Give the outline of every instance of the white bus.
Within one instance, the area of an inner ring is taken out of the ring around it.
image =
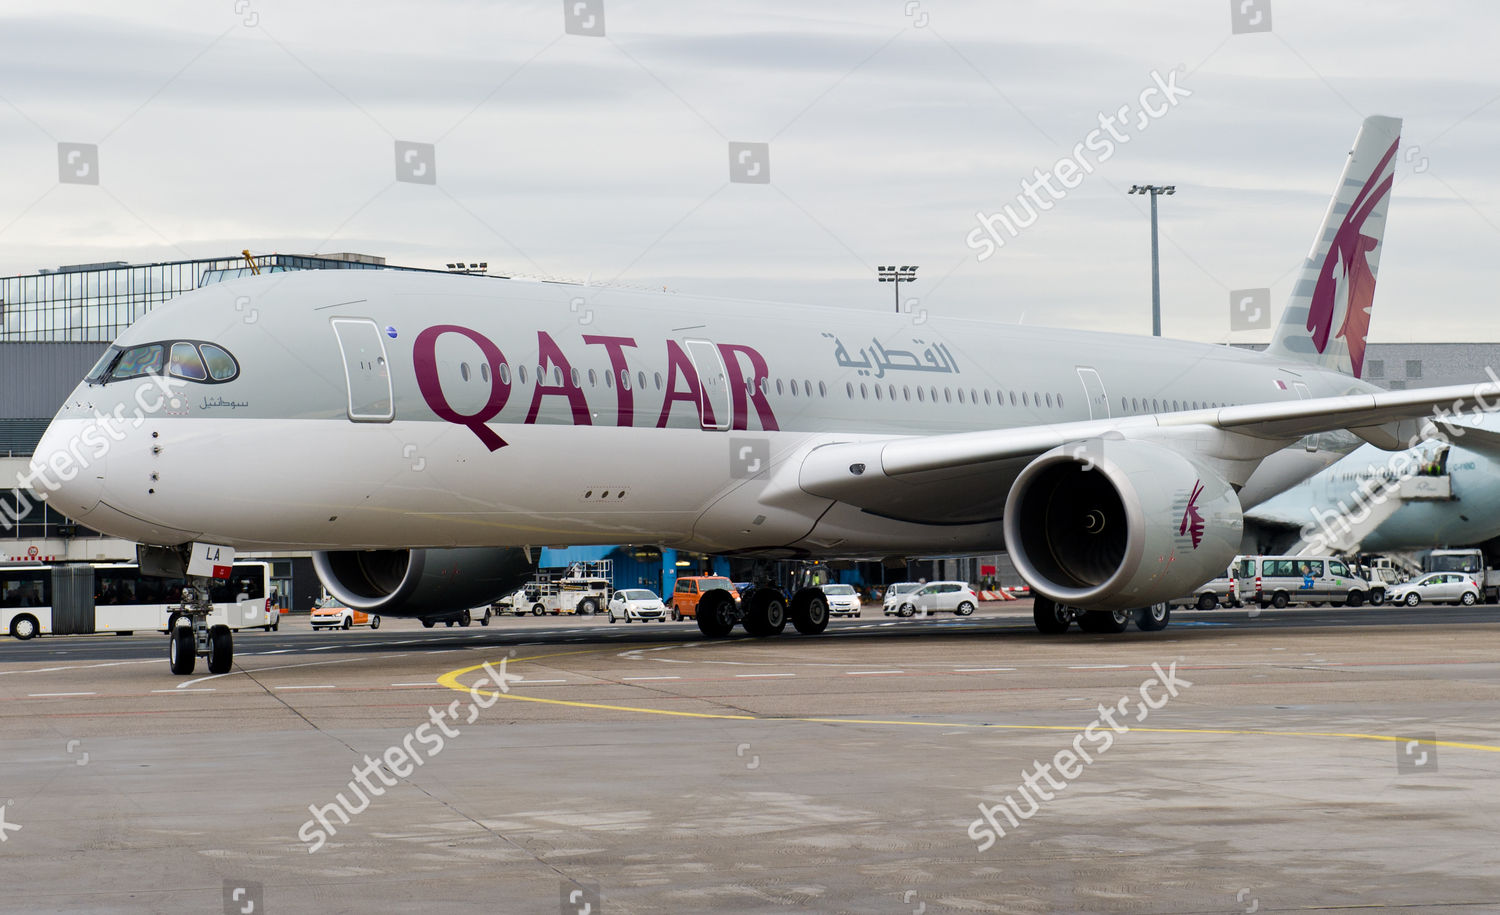
[[[173,608],[179,605],[185,580],[143,576],[134,564],[67,565],[0,568],[0,630],[18,639],[28,639],[40,634],[83,634],[113,632],[127,636],[139,630],[167,632],[173,621]],[[272,607],[269,597],[271,567],[265,562],[235,562],[230,580],[215,583],[210,590],[215,609],[208,619],[209,626],[223,624],[234,630],[259,627],[270,631],[279,628],[279,609]]]

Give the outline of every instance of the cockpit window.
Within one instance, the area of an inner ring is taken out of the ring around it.
[[[85,377],[85,382],[91,384],[102,383],[107,377],[110,369],[121,352],[122,348],[111,345]]]
[[[204,381],[208,376],[202,360],[193,344],[185,342],[172,343],[169,371],[171,375],[191,380]]]
[[[196,382],[212,384],[232,381],[239,376],[239,364],[228,351],[218,345],[199,341],[164,341],[127,348],[112,345],[84,380],[91,384],[105,384],[144,376],[169,374],[174,377]]]
[[[165,352],[163,345],[158,343],[135,347],[124,352],[110,373],[111,380],[122,380],[149,374],[161,374]]]
[[[227,381],[233,379],[239,371],[236,361],[227,351],[213,344],[205,343],[201,345],[202,354],[207,364],[209,373],[215,381]]]

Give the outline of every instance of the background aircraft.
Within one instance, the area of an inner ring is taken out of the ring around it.
[[[1386,452],[1366,444],[1327,469],[1247,512],[1247,550],[1254,552],[1296,551],[1313,536],[1340,552],[1395,552],[1477,545],[1500,537],[1500,436],[1491,430],[1497,424],[1488,416],[1475,425],[1459,425],[1450,430],[1452,443],[1428,441],[1404,452]]]
[[[1344,427],[1383,447],[1403,446],[1433,406],[1500,391],[1500,385],[1385,392],[1359,380],[1401,123],[1378,115],[1364,120],[1274,340],[1265,354],[1156,338],[881,314],[453,276],[295,273],[229,282],[184,295],[148,314],[120,337],[61,410],[38,447],[33,469],[57,508],[96,529],[147,544],[141,559],[166,568],[223,548],[311,549],[324,586],[347,605],[393,617],[475,605],[509,592],[530,573],[532,546],[648,542],[697,551],[780,557],[869,557],[993,550],[1002,541],[1035,593],[1039,629],[1121,631],[1136,611],[1147,629],[1166,625],[1164,603],[1218,574],[1242,545],[1242,505],[1305,476],[1266,480],[1267,458],[1304,435]],[[757,588],[737,607],[727,594],[705,597],[697,622],[707,636],[725,636],[738,621],[753,635],[823,631],[829,618],[822,591]],[[227,670],[233,648],[198,622],[172,638],[174,671],[190,670],[196,653]],[[154,388],[170,388],[138,422],[110,424]]]

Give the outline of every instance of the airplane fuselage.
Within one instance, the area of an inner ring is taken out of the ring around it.
[[[137,322],[115,344],[120,348],[209,342],[232,355],[237,373],[220,380],[151,375],[80,385],[49,430],[38,455],[69,454],[72,480],[54,504],[80,522],[115,535],[164,546],[196,540],[261,550],[654,543],[703,551],[845,556],[998,549],[1003,543],[999,517],[887,519],[799,490],[794,476],[803,455],[828,443],[1029,426],[1373,391],[1347,375],[1223,346],[955,319],[720,300],[543,283],[375,271],[282,274],[226,283],[184,295]],[[1014,473],[1002,473],[985,487],[1007,490]]]

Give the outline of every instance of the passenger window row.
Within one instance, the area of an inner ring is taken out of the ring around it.
[[[896,402],[980,404],[987,406],[1017,406],[1039,409],[1064,409],[1065,403],[1062,393],[988,389],[923,386],[860,383],[857,388],[852,381],[846,384],[846,398]],[[761,377],[744,385],[747,394],[752,394],[758,389],[761,394],[810,399],[828,397],[827,382],[802,379],[775,379]],[[643,370],[635,373],[622,369],[619,374],[619,384],[623,390],[664,390],[664,377],[659,371],[649,376]],[[573,387],[581,388],[585,379],[589,387],[598,387],[601,381],[606,388],[614,387],[615,377],[613,371],[581,370],[575,367],[566,381]],[[544,368],[537,365],[534,377],[540,382],[562,387],[565,375],[560,367],[553,366],[550,380]],[[513,378],[510,365],[502,362],[496,371],[500,382],[509,386]],[[520,384],[527,384],[529,379],[528,366],[517,366],[514,377]],[[460,363],[460,377],[467,382],[474,376],[468,363]],[[483,382],[489,383],[489,365],[480,363],[478,374]]]
[[[1191,400],[1171,400],[1155,398],[1129,398],[1122,396],[1120,400],[1122,411],[1129,413],[1141,413],[1150,414],[1205,409],[1214,409],[1230,406],[1228,403]]]

